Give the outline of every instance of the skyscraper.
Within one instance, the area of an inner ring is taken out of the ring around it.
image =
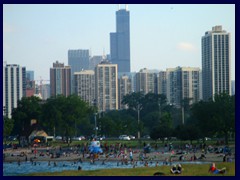
[[[116,13],[116,32],[112,33],[110,33],[110,46],[111,62],[118,65],[118,72],[129,72],[131,71],[130,64],[130,17],[129,12],[126,5],[126,9],[119,9]]]
[[[103,56],[94,56],[90,58],[89,61],[89,70],[94,70],[97,64],[98,64],[103,60]]]
[[[127,106],[122,104],[121,102],[122,102],[124,96],[132,92],[133,92],[132,89],[132,83],[131,78],[126,75],[124,75],[120,77],[118,81],[119,95],[119,109],[123,109],[125,108],[126,110]]]
[[[139,92],[143,92],[145,94],[150,93],[154,93],[155,89],[155,82],[156,74],[152,72],[151,73],[148,69],[144,68],[145,69],[141,69],[138,73],[137,71],[135,78],[136,76],[136,91]]]
[[[59,63],[57,60],[56,63],[53,63],[53,68],[50,68],[50,86],[51,96],[54,96],[62,94],[62,95],[67,96],[71,94],[71,67],[69,66],[64,66],[64,63]]]
[[[5,115],[10,118],[11,118],[12,109],[17,107],[17,102],[19,99],[20,101],[22,97],[26,96],[26,68],[19,65],[13,64],[6,64],[5,62],[3,72],[3,109],[4,107],[3,115]]]
[[[169,103],[174,105],[178,107],[181,107],[182,101],[185,99],[191,99],[190,103],[194,103],[199,101],[200,95],[200,90],[199,92],[200,84],[200,78],[199,80],[200,74],[200,70],[199,68],[187,67],[177,67],[175,68],[169,68],[166,70],[167,90],[167,98]]]
[[[212,28],[212,31],[207,31],[202,38],[202,88],[203,100],[207,101],[215,96],[214,95],[219,93],[224,92],[231,94],[230,62],[231,62],[230,53],[230,33],[228,33],[224,30],[222,30],[222,26],[216,26]]]
[[[157,78],[157,92],[158,94],[162,94],[166,96],[167,92],[166,94],[167,87],[166,89],[167,84],[166,86],[167,82],[166,77],[166,71],[160,71]]]
[[[89,105],[93,105],[93,104],[95,101],[95,78],[94,71],[92,70],[82,70],[84,71],[76,72],[74,73],[75,85],[75,94],[76,94],[82,98],[85,102],[89,103]]]
[[[27,72],[26,70],[26,76],[27,80],[32,81],[34,80],[34,71],[32,71],[28,70]]]
[[[76,50],[68,50],[68,64],[71,68],[71,81],[72,85],[71,90],[72,88],[72,93],[74,93],[74,88],[75,90],[74,83],[74,74],[75,72],[79,72],[83,70],[88,70],[89,68],[89,50],[78,49]]]
[[[232,80],[231,83],[231,89],[232,95],[235,95],[235,80]]]
[[[96,101],[98,108],[99,112],[107,111],[110,110],[114,110],[118,109],[118,79],[117,64],[111,64],[108,62],[104,61],[102,62],[96,66],[95,71],[95,93]]]
[[[41,86],[40,89],[40,94],[42,95],[42,99],[45,100],[49,98],[50,96],[50,84],[41,84],[43,85],[39,85]]]

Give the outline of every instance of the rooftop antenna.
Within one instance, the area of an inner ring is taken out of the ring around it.
[[[128,10],[128,4],[125,4],[125,8],[127,12]]]
[[[102,59],[106,59],[105,54],[105,48],[103,48],[103,54]]]

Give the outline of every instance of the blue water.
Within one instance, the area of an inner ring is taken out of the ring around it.
[[[37,162],[35,166],[30,162],[21,162],[19,166],[17,162],[7,163],[3,163],[3,175],[6,176],[19,176],[37,172],[60,172],[66,170],[78,170],[78,166],[82,166],[82,170],[92,170],[101,169],[122,168],[133,168],[133,165],[130,164],[126,165],[122,165],[121,163],[117,164],[117,162],[106,162],[103,166],[102,161],[98,161],[93,164],[90,164],[90,162],[84,162],[82,163],[78,162],[76,163],[68,161],[62,161],[56,162],[58,166],[54,166],[53,162],[50,163],[49,167],[48,162],[44,161],[40,162]],[[210,162],[198,162],[194,161],[196,162],[181,162],[181,164],[203,164],[207,163],[210,164]],[[138,162],[136,167],[143,167],[145,163]],[[155,167],[156,162],[151,163],[153,164],[149,163],[149,167]],[[159,166],[163,165],[161,164],[163,163],[159,162]],[[172,164],[177,164],[180,162],[175,162]]]

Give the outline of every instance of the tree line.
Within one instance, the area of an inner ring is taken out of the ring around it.
[[[28,137],[34,128],[40,128],[46,131],[48,135],[70,137],[82,135],[89,136],[95,133],[95,117],[98,129],[96,133],[110,137],[117,137],[122,134],[136,135],[139,130],[142,135],[150,135],[152,139],[157,140],[159,139],[164,140],[165,137],[176,137],[182,140],[194,140],[206,137],[224,137],[227,144],[228,140],[230,134],[235,134],[235,96],[231,96],[225,93],[215,95],[213,100],[203,101],[193,104],[190,103],[191,99],[184,99],[180,108],[167,103],[166,95],[149,93],[145,95],[139,92],[134,92],[123,97],[122,103],[128,108],[123,110],[114,110],[106,112],[98,112],[96,107],[91,106],[82,100],[79,96],[71,95],[67,97],[60,95],[50,98],[45,101],[40,100],[38,97],[23,97],[18,103],[17,108],[13,109],[11,120],[4,116],[4,136],[15,135]],[[37,123],[33,125],[30,122],[35,119]]]

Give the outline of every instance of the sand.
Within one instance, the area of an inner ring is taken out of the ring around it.
[[[24,161],[32,159],[32,161],[77,161],[81,159],[83,161],[90,161],[90,158],[87,158],[87,154],[86,153],[84,159],[82,155],[83,154],[72,153],[65,155],[61,155],[61,156],[57,158],[53,158],[49,155],[44,154],[44,156],[40,156],[39,151],[36,155],[31,151],[35,149],[22,148],[18,148],[13,150],[14,149],[3,150],[4,158],[4,162],[11,162]],[[146,158],[144,158],[144,160],[149,161],[157,161],[162,162],[171,157],[172,162],[173,161],[179,161],[179,157],[181,156],[174,153],[173,154],[169,152],[163,153],[163,149],[158,149],[157,151],[153,150],[149,153],[146,154]],[[217,162],[223,162],[223,158],[224,154],[208,153],[204,155],[207,157],[203,159],[198,159],[195,161]],[[114,155],[109,155],[107,158],[105,154],[103,155],[99,155],[97,159],[95,160],[101,161],[105,160],[106,161],[121,161],[122,157],[123,156],[117,157],[112,156]],[[196,156],[197,158],[201,156],[201,151],[194,153],[189,153],[184,155],[184,161],[191,161],[191,157]],[[138,149],[134,149],[133,152],[133,159],[138,161],[139,159],[140,150]],[[231,146],[233,155],[229,157],[234,161],[235,161],[235,146]],[[127,158],[129,161],[129,154],[127,154]],[[38,151],[41,148],[37,148]],[[48,149],[51,150],[51,148]]]

